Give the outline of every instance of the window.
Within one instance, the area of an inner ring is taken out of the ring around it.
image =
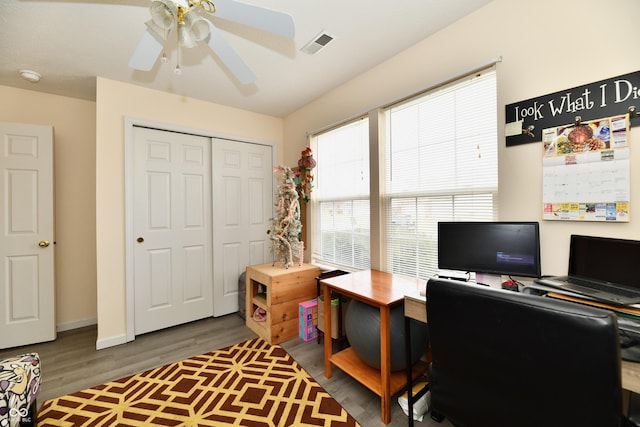
[[[385,142],[385,186],[383,198],[385,221],[383,270],[426,279],[437,273],[437,223],[441,221],[464,220],[493,220],[497,218],[498,171],[497,166],[497,118],[495,72],[491,71],[469,77],[385,110],[386,133]]]
[[[312,135],[311,140],[317,162],[315,185],[311,201],[312,262],[348,270],[373,268],[428,280],[437,272],[437,222],[442,221],[465,220],[496,220],[498,188],[496,75],[493,67],[381,109],[371,111],[367,116]],[[370,169],[370,158],[381,160],[384,170]],[[378,185],[370,186],[370,177],[380,184],[380,194],[370,194],[370,187],[377,191]],[[372,128],[383,129],[378,133],[380,140],[369,135],[370,120]],[[370,215],[372,205],[376,215]]]
[[[315,136],[315,155],[317,162],[315,173],[315,186],[312,197],[313,223],[313,260],[318,263],[355,269],[370,269],[369,184],[369,154],[368,119],[363,118]]]

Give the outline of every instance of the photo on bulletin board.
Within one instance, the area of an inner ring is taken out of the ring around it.
[[[630,151],[628,143],[629,123],[629,115],[621,115],[544,129],[542,133],[543,145],[543,219],[548,220],[623,222],[629,222],[630,178]]]

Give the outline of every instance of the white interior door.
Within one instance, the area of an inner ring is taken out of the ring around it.
[[[2,142],[0,149],[0,195],[2,202],[0,213],[0,222],[2,229],[0,237],[0,348],[8,348],[52,340],[56,339],[54,287],[54,256],[53,141],[53,127],[7,123],[0,123],[0,137]]]
[[[269,262],[270,244],[267,233],[273,213],[273,170],[272,147],[268,146],[214,138],[212,142],[213,150],[213,177],[214,255],[214,316],[220,316],[238,311],[238,278],[247,266]]]
[[[212,282],[211,155],[210,138],[138,127],[133,127],[134,204],[133,208],[134,254],[134,269],[135,333],[140,334],[207,317],[213,316]]]

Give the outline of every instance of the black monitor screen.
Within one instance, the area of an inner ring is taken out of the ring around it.
[[[528,277],[541,277],[539,224],[535,222],[438,222],[438,268],[440,269],[501,275],[508,275]]]

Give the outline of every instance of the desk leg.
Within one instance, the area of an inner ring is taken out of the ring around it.
[[[409,427],[413,427],[414,423],[413,416],[413,396],[412,392],[413,384],[412,360],[411,347],[411,322],[410,318],[405,316],[404,320],[405,324],[404,326],[405,338],[406,371],[408,408],[408,423]]]
[[[325,283],[323,287],[324,305],[324,358],[325,378],[332,378],[332,368],[330,359],[332,355],[331,310],[331,290]]]
[[[381,404],[382,420],[384,424],[389,424],[391,420],[391,399],[390,390],[391,380],[390,370],[391,366],[390,359],[390,306],[380,306],[380,338],[381,382]]]

